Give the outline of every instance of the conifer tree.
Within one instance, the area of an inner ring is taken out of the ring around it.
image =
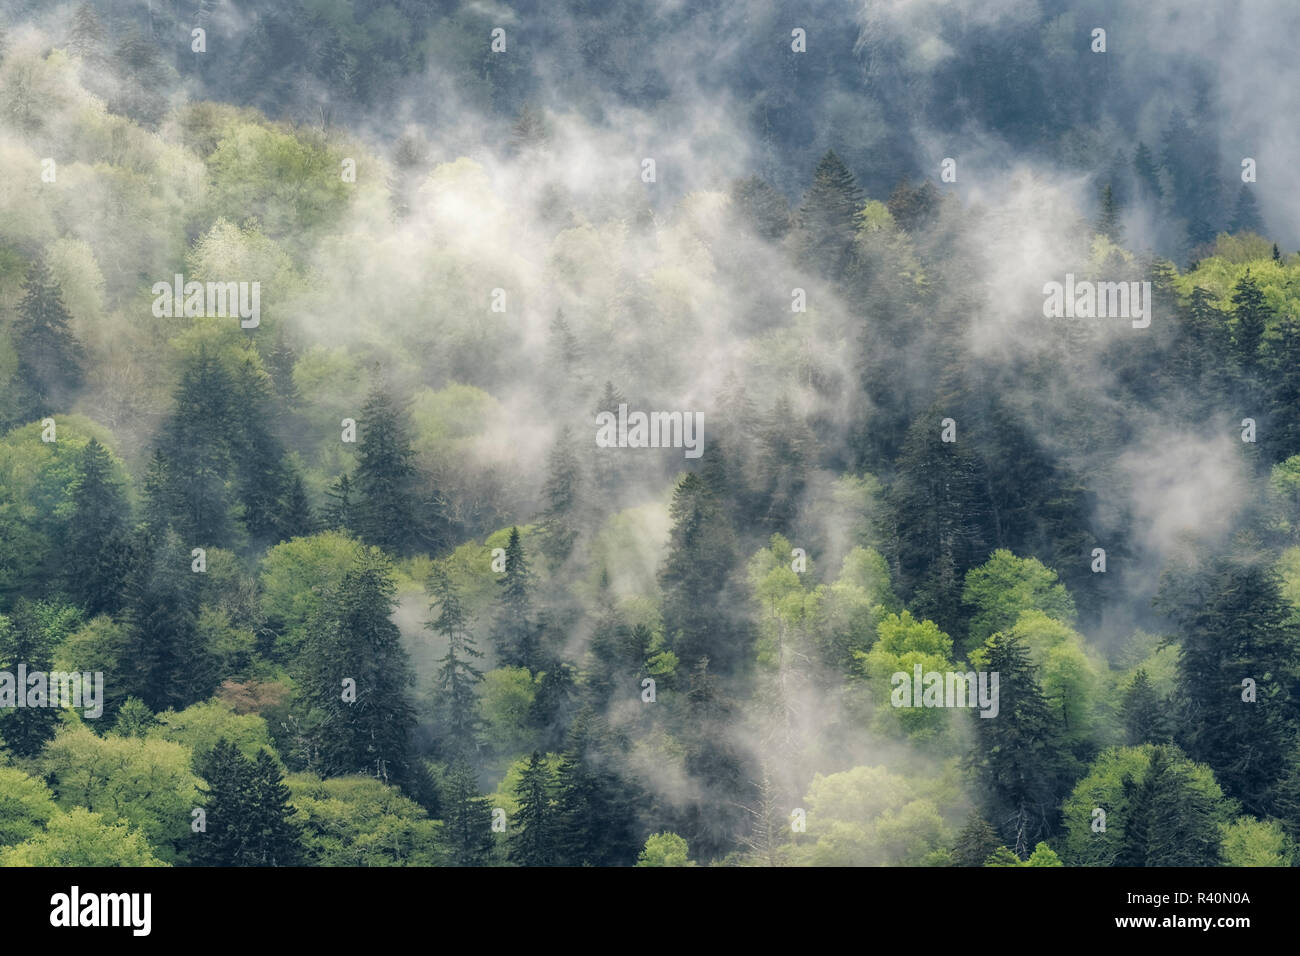
[[[1251,186],[1243,183],[1239,190],[1232,219],[1229,226],[1229,231],[1234,234],[1245,233],[1263,234],[1265,230],[1263,221],[1256,201]]]
[[[1107,183],[1103,188],[1101,196],[1101,207],[1099,216],[1096,226],[1096,232],[1117,244],[1122,243],[1122,225],[1119,219],[1119,208],[1111,184]]]
[[[65,589],[91,615],[116,612],[120,608],[128,567],[129,547],[127,537],[128,507],[124,491],[114,475],[112,459],[106,449],[92,437],[78,454],[75,479],[69,490],[71,512],[68,520],[66,545],[63,550]]]
[[[1059,717],[1043,694],[1022,639],[999,633],[988,641],[981,670],[999,674],[999,710],[996,719],[975,718],[976,746],[972,758],[980,793],[984,794],[985,814],[1007,845],[1023,860],[1038,842],[1055,832],[1067,761],[1060,739]]]
[[[24,292],[12,330],[12,339],[18,362],[18,380],[24,396],[24,407],[19,412],[18,419],[34,418],[68,408],[82,381],[85,358],[83,348],[68,326],[71,318],[63,301],[61,289],[44,258],[39,256],[32,262],[24,281]]]
[[[538,630],[532,611],[532,575],[517,527],[512,527],[505,552],[505,569],[498,581],[501,589],[491,635],[502,666],[536,668],[539,653]]]
[[[996,833],[990,824],[974,809],[968,817],[967,822],[958,835],[953,851],[954,865],[968,867],[982,867],[988,859],[1000,846]]]
[[[538,752],[534,751],[520,778],[517,793],[519,808],[515,818],[515,829],[509,839],[509,858],[515,865],[527,867],[552,866],[561,863],[557,814],[554,798],[551,771]]]
[[[487,800],[480,795],[473,772],[467,763],[458,760],[449,773],[443,790],[444,816],[444,837],[455,866],[488,866],[493,845],[491,826],[492,812]]]
[[[25,664],[28,674],[47,673],[52,669],[55,646],[53,629],[45,627],[41,608],[22,598],[15,607],[12,619],[0,615],[0,670],[15,675],[20,664]],[[14,687],[15,695],[23,695],[25,706],[15,707],[11,701],[0,713],[0,739],[19,757],[28,758],[38,756],[47,741],[54,737],[59,721],[58,707],[25,705],[32,703],[32,687],[19,684]],[[58,690],[46,683],[46,701]]]
[[[372,392],[364,405],[359,425],[358,461],[353,481],[357,498],[355,511],[356,531],[363,540],[398,555],[410,554],[421,537],[420,504],[416,487],[417,477],[407,415],[383,389]]]
[[[1122,712],[1128,744],[1134,746],[1148,743],[1157,744],[1169,743],[1170,738],[1168,714],[1169,702],[1160,700],[1144,669],[1139,668],[1124,694]]]
[[[266,750],[260,750],[254,761],[243,757],[233,743],[222,737],[200,762],[199,774],[207,783],[201,790],[205,813],[205,830],[194,836],[193,863],[206,866],[293,866],[302,863],[301,831],[293,819],[294,810],[290,803],[290,792],[275,761]]]
[[[543,490],[545,505],[541,523],[544,534],[542,548],[553,568],[557,568],[567,560],[579,536],[578,503],[582,494],[581,472],[578,459],[574,452],[573,432],[566,425],[561,431],[548,456],[548,474]]]
[[[858,216],[863,204],[863,195],[852,174],[832,149],[822,157],[815,170],[813,182],[797,212],[800,263],[828,278],[840,278],[846,273],[853,258]]]
[[[1243,276],[1234,287],[1232,298],[1234,309],[1235,324],[1233,343],[1238,360],[1246,370],[1257,368],[1260,345],[1267,327],[1270,312],[1258,283],[1247,270]]]
[[[476,736],[480,723],[475,686],[484,679],[482,673],[472,662],[483,656],[467,629],[465,612],[457,590],[441,562],[434,564],[427,583],[431,611],[436,611],[436,616],[425,625],[428,629],[442,636],[447,642],[447,652],[439,661],[436,683],[440,708],[440,734],[447,752],[462,755],[477,750]]]
[[[350,533],[355,525],[354,487],[351,478],[346,474],[342,474],[334,481],[326,493],[328,501],[324,511],[323,521],[326,529]]]
[[[398,627],[392,622],[395,586],[390,560],[378,549],[362,546],[338,585],[326,592],[314,617],[297,666],[299,693],[308,712],[316,712],[320,730],[315,745],[322,771],[325,775],[359,773],[403,786],[411,780],[408,754],[415,713],[408,694],[414,679]]]

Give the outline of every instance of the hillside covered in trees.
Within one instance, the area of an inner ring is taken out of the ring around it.
[[[1287,866],[1300,863],[1300,202],[1287,180],[1300,151],[1292,90],[1276,90],[1300,13],[1265,3],[1275,22],[1189,21],[1168,1],[1102,15],[1074,4],[783,4],[266,2],[0,3],[0,866]],[[55,677],[33,698],[26,674],[102,676],[94,706],[51,706]],[[954,707],[951,675],[979,675],[995,697]],[[669,426],[639,442],[632,415],[653,412]],[[1064,314],[1049,308],[1053,282],[1067,289]]]

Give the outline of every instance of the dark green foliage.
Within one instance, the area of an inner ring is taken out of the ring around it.
[[[532,610],[532,595],[533,579],[517,526],[511,530],[505,553],[505,569],[498,582],[501,588],[492,633],[499,661],[503,666],[535,668],[538,662],[539,646],[539,630]]]
[[[353,480],[357,498],[355,508],[355,530],[363,540],[395,554],[409,554],[421,539],[423,525],[407,414],[386,391],[376,389],[367,400],[358,423],[358,461]]]
[[[492,809],[485,798],[480,795],[472,770],[467,763],[459,762],[453,766],[446,779],[442,796],[444,811],[444,840],[450,851],[452,862],[458,866],[488,866],[494,842],[492,832]]]
[[[435,563],[426,586],[431,600],[430,611],[436,610],[436,617],[426,624],[426,628],[440,635],[447,643],[447,652],[439,661],[439,668],[435,682],[439,712],[438,732],[445,752],[461,756],[477,750],[476,735],[481,722],[477,712],[476,685],[482,681],[482,672],[472,663],[483,656],[467,629],[465,612],[456,588],[442,565]]]
[[[1003,841],[1023,859],[1039,841],[1047,839],[1058,827],[1059,806],[1067,783],[1068,759],[1060,740],[1061,730],[1058,714],[1043,695],[1036,676],[1036,671],[1019,639],[999,633],[988,642],[981,670],[999,674],[999,712],[995,718],[974,717],[976,744],[971,759],[979,792],[983,795],[984,813]]]
[[[796,214],[800,264],[828,278],[842,277],[852,263],[854,239],[857,229],[857,218],[863,204],[863,195],[850,171],[832,149],[823,156],[815,169],[813,181]]]
[[[1124,692],[1122,711],[1128,746],[1136,746],[1147,743],[1161,744],[1170,742],[1169,702],[1159,698],[1145,670],[1139,669]]]
[[[4,418],[12,424],[66,410],[83,382],[84,348],[69,328],[70,316],[63,301],[61,290],[44,258],[37,257],[32,263],[23,282],[24,294],[11,332],[18,361],[18,380],[23,393],[23,405],[15,415],[6,413]]]
[[[130,514],[124,490],[114,474],[112,461],[106,449],[92,438],[80,452],[77,465],[77,476],[69,491],[71,506],[63,552],[65,589],[91,616],[103,612],[114,613],[120,608],[128,571],[129,547],[127,531]]]
[[[289,804],[290,792],[274,759],[263,749],[253,761],[243,757],[235,746],[222,737],[205,757],[197,772],[208,783],[202,791],[203,807],[206,814],[206,832],[193,833],[191,859],[195,864],[206,866],[292,866],[302,864],[301,832],[293,819],[294,810]]]
[[[1125,778],[1122,812],[1124,822],[1124,841],[1113,865],[1138,867],[1211,866],[1220,864],[1221,827],[1229,814],[1191,780],[1189,764],[1177,748],[1162,746],[1154,748],[1147,771],[1140,781]]]
[[[958,835],[956,843],[953,848],[953,861],[955,865],[967,867],[983,866],[999,845],[996,833],[987,821],[976,811],[972,811],[965,825]]]
[[[387,783],[405,784],[410,782],[409,749],[415,714],[409,692],[414,679],[398,628],[391,620],[395,589],[391,562],[376,548],[362,547],[340,583],[326,593],[314,618],[296,670],[301,707],[315,723],[316,731],[312,748],[312,766],[323,775],[358,773],[376,777]],[[355,682],[355,700],[345,700],[345,693],[351,697],[349,681]]]
[[[521,777],[517,792],[519,808],[509,840],[509,860],[517,866],[532,867],[561,865],[562,857],[559,811],[556,806],[551,771],[538,752],[533,752]]]

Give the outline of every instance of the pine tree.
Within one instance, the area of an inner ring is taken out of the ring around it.
[[[999,847],[996,832],[978,812],[973,810],[970,814],[965,825],[958,835],[953,851],[954,865],[966,867],[982,867],[988,859]]]
[[[553,866],[560,862],[559,838],[551,772],[535,750],[521,776],[517,791],[519,807],[515,820],[516,829],[509,837],[509,856],[512,863],[523,867]]]
[[[1285,769],[1288,741],[1295,737],[1293,686],[1300,671],[1300,638],[1289,604],[1282,596],[1276,572],[1251,555],[1235,555],[1215,560],[1185,591],[1174,591],[1166,584],[1159,601],[1178,625],[1181,637],[1179,660],[1179,697],[1182,703],[1178,741],[1191,759],[1208,764],[1228,795],[1240,800],[1247,812],[1261,817],[1269,812],[1268,794]],[[1254,681],[1254,702],[1248,701],[1247,679]]]
[[[348,474],[343,474],[335,480],[326,493],[329,502],[324,510],[323,521],[326,529],[350,533],[355,525],[355,506],[353,500],[353,484]]]
[[[1152,153],[1145,143],[1139,142],[1134,155],[1134,169],[1143,198],[1150,200],[1157,200],[1161,198],[1162,192],[1157,168]]]
[[[561,567],[571,554],[580,532],[578,510],[578,503],[582,496],[582,477],[578,459],[574,452],[573,432],[565,425],[557,438],[548,457],[548,476],[542,492],[546,503],[541,522],[543,535],[542,549],[554,569]]]
[[[1121,244],[1123,234],[1122,225],[1119,219],[1119,208],[1113,192],[1111,184],[1107,183],[1102,190],[1101,201],[1101,208],[1095,231],[1116,244]]]
[[[28,673],[49,672],[52,668],[55,646],[54,635],[43,620],[42,608],[25,599],[20,599],[14,610],[12,620],[0,615],[0,670],[15,675],[19,664],[25,664]],[[0,738],[16,756],[26,758],[37,757],[48,741],[54,737],[59,723],[59,708],[50,706],[23,706],[0,710]],[[16,685],[15,692],[31,702],[29,686]],[[47,683],[46,697],[58,691]]]
[[[130,636],[120,678],[125,692],[140,697],[155,713],[173,707],[179,710],[211,695],[219,680],[214,659],[197,629],[201,575],[193,571],[191,551],[172,530],[156,538],[146,537],[134,549],[138,562],[129,577],[126,613]]]
[[[293,866],[302,863],[301,833],[293,818],[294,811],[280,769],[267,751],[261,749],[254,761],[243,757],[233,743],[222,737],[201,761],[199,772],[206,784],[201,790],[205,813],[205,830],[194,836],[193,863],[206,866]]]
[[[1170,739],[1167,715],[1169,703],[1159,699],[1145,670],[1139,668],[1129,686],[1125,691],[1122,706],[1122,714],[1127,736],[1127,744],[1135,746],[1147,743],[1158,744],[1168,743]]]
[[[1044,696],[1025,648],[1018,637],[997,633],[987,644],[981,670],[999,674],[999,713],[995,719],[974,718],[977,744],[972,759],[987,815],[1003,840],[1021,859],[1027,856],[1037,842],[1047,838],[1057,829],[1057,815],[1065,783],[1066,757],[1060,739],[1059,717]]]
[[[501,666],[537,668],[539,653],[538,629],[532,613],[532,576],[517,527],[512,527],[505,551],[505,567],[503,576],[497,580],[501,588],[497,611],[492,630],[492,636]]]
[[[417,477],[407,415],[384,390],[375,390],[364,405],[359,426],[358,460],[354,480],[357,495],[356,530],[362,540],[395,554],[404,555],[413,551],[421,536],[420,507],[416,489]]]
[[[863,205],[863,195],[850,171],[833,151],[827,152],[819,162],[814,173],[814,180],[798,211],[800,264],[805,267],[814,269],[827,278],[840,278],[846,273],[853,258],[858,216]]]
[[[663,623],[677,657],[688,667],[707,657],[721,674],[730,674],[749,658],[752,638],[744,622],[736,620],[731,610],[740,602],[732,577],[738,561],[736,537],[720,503],[718,489],[699,474],[689,473],[677,484],[670,508],[671,528],[668,553],[659,575],[663,593]]]
[[[1239,191],[1232,219],[1229,226],[1229,231],[1234,234],[1247,233],[1263,234],[1266,230],[1250,185],[1243,183]]]
[[[568,746],[556,772],[556,836],[559,863],[570,866],[609,866],[628,865],[634,862],[640,846],[635,830],[635,811],[637,797],[612,768],[609,725],[589,709],[578,716],[571,731]]]
[[[70,316],[63,301],[60,288],[43,256],[32,261],[24,281],[25,294],[19,305],[18,316],[13,325],[12,338],[18,361],[18,380],[24,395],[24,404],[18,418],[36,417],[68,407],[82,382],[85,358],[82,346],[69,329]]]
[[[444,811],[444,839],[449,849],[454,866],[488,866],[493,846],[493,839],[491,830],[492,812],[487,800],[480,795],[472,769],[462,761],[455,764],[448,775],[443,793]]]
[[[796,415],[788,398],[783,396],[776,401],[759,434],[760,449],[757,462],[757,502],[766,533],[790,534],[793,530],[809,472],[809,463],[815,459],[814,439],[805,423]]]
[[[1270,312],[1258,283],[1247,270],[1234,287],[1232,298],[1235,322],[1233,344],[1238,360],[1246,370],[1252,370],[1258,366],[1260,345],[1267,327]]]
[[[321,768],[326,775],[360,773],[401,785],[410,782],[409,746],[415,718],[408,692],[414,678],[398,627],[392,622],[395,586],[390,560],[378,549],[362,546],[340,583],[325,594],[313,619],[296,669],[300,698],[306,708],[320,716],[320,734],[315,743]],[[354,699],[345,699],[349,681],[355,682]]]
[[[283,510],[285,493],[292,493],[293,472],[285,461],[285,449],[269,427],[275,416],[274,393],[270,377],[253,354],[247,354],[239,363],[232,378],[239,400],[239,413],[230,415],[228,441],[238,499],[242,506],[242,522],[253,545],[268,546],[282,540],[281,532],[286,519],[293,520]],[[298,504],[305,504],[305,495]]]
[[[121,484],[114,476],[112,459],[106,449],[92,437],[78,454],[75,478],[69,490],[71,511],[67,524],[67,541],[63,550],[65,590],[93,616],[99,613],[113,613],[120,609],[128,567],[129,547],[127,539],[128,505]]]
[[[127,698],[119,709],[113,728],[113,733],[125,737],[143,738],[155,722],[153,713],[149,708],[140,698],[132,696]]]
[[[297,471],[286,466],[282,474],[281,489],[276,504],[274,515],[275,537],[277,542],[303,536],[308,536],[315,532],[317,523],[313,514],[302,477]]]
[[[220,360],[202,345],[197,355],[186,362],[174,398],[174,411],[162,429],[161,452],[168,462],[165,472],[166,487],[157,500],[177,509],[166,517],[182,538],[203,547],[225,546],[233,542],[234,525],[232,475],[234,467],[230,437],[235,428],[232,421],[239,412],[233,405],[235,382]]]
[[[475,687],[483,678],[482,672],[473,665],[472,660],[483,657],[466,628],[466,616],[457,590],[443,565],[435,562],[426,586],[431,599],[430,610],[436,612],[436,617],[425,625],[428,629],[442,636],[447,641],[447,652],[439,661],[439,668],[435,683],[439,695],[441,736],[447,753],[461,755],[477,750],[476,736],[480,723]]]
[[[624,471],[620,449],[608,448],[596,448],[591,459],[595,495],[592,504],[603,515],[617,510]],[[606,381],[594,411],[595,416],[605,411],[617,418],[620,405],[626,403],[626,397],[610,381]]]

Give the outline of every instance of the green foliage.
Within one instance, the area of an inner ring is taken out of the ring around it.
[[[295,823],[302,828],[302,841],[308,863],[323,866],[438,866],[448,862],[442,842],[445,825],[427,818],[425,811],[394,788],[370,777],[340,777],[324,780],[304,774],[288,777]],[[484,834],[490,830],[490,819],[483,823]]]
[[[640,867],[689,867],[698,865],[688,858],[688,844],[682,837],[672,832],[655,833],[647,838],[643,849],[638,856],[636,865]]]
[[[6,847],[23,842],[39,833],[56,814],[57,810],[52,793],[42,780],[32,777],[13,767],[0,767],[0,847]]]
[[[967,573],[961,600],[974,609],[970,618],[968,648],[980,647],[993,633],[1009,630],[1024,611],[1037,610],[1062,623],[1072,625],[1075,619],[1075,609],[1072,599],[1057,579],[1057,575],[1035,558],[1018,558],[1009,551],[1001,549],[994,552],[987,562]]]
[[[0,866],[75,867],[155,867],[169,865],[155,856],[143,834],[125,824],[108,822],[102,815],[76,806],[68,812],[55,815],[49,822],[47,829],[21,844],[0,851]]]

